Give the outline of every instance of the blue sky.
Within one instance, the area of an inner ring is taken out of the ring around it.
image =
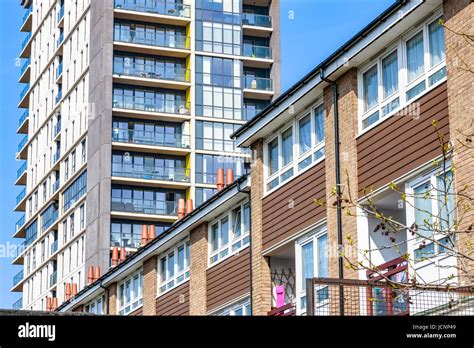
[[[395,0],[281,0],[282,89],[285,90],[297,81],[391,4]],[[17,65],[17,59],[25,33],[19,32],[24,12],[17,0],[2,0],[2,10],[0,14],[0,113],[1,120],[0,131],[0,308],[9,308],[20,297],[20,293],[10,293],[13,276],[21,270],[20,266],[11,266],[11,259],[2,254],[8,243],[19,243],[11,238],[15,224],[21,215],[12,211],[16,196],[22,188],[14,188],[15,174],[21,163],[15,160],[16,147],[22,138],[16,132],[21,111],[16,108],[22,87],[18,82],[21,67]]]

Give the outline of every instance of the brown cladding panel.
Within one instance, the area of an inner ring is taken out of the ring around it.
[[[307,171],[295,178],[290,182],[263,198],[263,248],[266,249],[288,238],[322,219],[326,217],[326,211],[324,206],[319,206],[315,204],[315,199],[319,199],[324,202],[326,195],[325,170],[325,161],[323,161]]]
[[[250,259],[249,248],[247,247],[238,254],[232,256],[215,266],[208,269],[206,273],[207,279],[207,310],[209,311],[237,298],[249,292],[250,290]]]
[[[158,297],[156,303],[156,314],[163,316],[180,316],[189,315],[189,281],[187,281],[174,289]]]
[[[358,187],[360,195],[364,195],[364,189],[377,189],[442,154],[441,144],[438,136],[438,132],[444,136],[444,141],[449,141],[448,105],[446,83],[443,83],[402,110],[397,114],[389,118],[357,139],[358,173]],[[432,125],[433,120],[438,121],[437,129]]]
[[[140,308],[138,309],[133,312],[128,315],[130,316],[142,316],[143,314],[143,308]]]

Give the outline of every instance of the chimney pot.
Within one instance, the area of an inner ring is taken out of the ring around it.
[[[147,243],[148,239],[148,226],[144,224],[142,226],[142,232],[141,241],[142,245],[145,245]]]
[[[224,169],[222,168],[218,168],[217,173],[217,181],[216,183],[218,192],[224,188]]]
[[[70,299],[71,295],[71,283],[66,283],[65,296],[66,301],[68,301]]]
[[[186,202],[186,214],[190,214],[193,210],[193,200],[191,199],[187,199]]]
[[[126,258],[126,251],[125,247],[121,247],[120,252],[120,262],[124,262]]]
[[[51,310],[54,311],[58,306],[58,299],[55,297],[53,297],[52,300],[52,306]]]
[[[112,266],[115,267],[118,265],[118,248],[116,247],[114,247],[112,251]]]
[[[226,186],[231,185],[234,181],[234,174],[233,169],[227,169],[226,178]]]
[[[185,216],[185,200],[183,199],[179,199],[178,202],[178,218],[181,219]]]
[[[94,268],[93,281],[95,281],[99,279],[100,277],[100,268],[99,266],[95,266]]]
[[[156,236],[156,228],[154,224],[153,224],[149,226],[149,232],[148,241],[152,241]]]
[[[72,295],[73,297],[77,295],[78,290],[77,285],[77,283],[72,283]]]
[[[90,285],[94,280],[94,268],[93,266],[89,266],[88,269],[88,285]]]
[[[47,296],[46,307],[46,311],[51,311],[52,309],[52,298],[48,297]]]

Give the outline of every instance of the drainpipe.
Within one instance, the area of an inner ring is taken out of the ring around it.
[[[239,180],[238,184],[237,189],[239,193],[243,193],[248,195],[249,199],[249,206],[250,210],[249,219],[250,230],[249,235],[249,256],[250,272],[249,276],[250,286],[250,307],[253,314],[253,289],[252,282],[253,278],[252,259],[252,236],[251,209],[251,192],[247,191],[241,189],[241,183]]]
[[[337,83],[324,77],[324,70],[323,67],[320,71],[320,76],[321,80],[332,85],[334,117],[335,151],[335,172],[336,180],[337,212],[337,236],[339,253],[338,260],[338,267],[339,279],[344,279],[343,270],[343,259],[341,253],[343,245],[342,244],[342,217],[341,196],[340,161],[340,150],[338,110],[338,96]],[[344,316],[344,290],[342,284],[339,288],[339,305],[340,315]]]
[[[102,279],[99,284],[99,286],[105,290],[106,306],[106,313],[104,313],[108,315],[110,314],[109,311],[109,290],[108,288],[103,286],[102,283]]]

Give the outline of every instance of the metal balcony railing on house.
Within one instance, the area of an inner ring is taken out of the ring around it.
[[[119,62],[114,62],[114,74],[120,75],[154,79],[159,79],[172,81],[185,82],[190,82],[190,71],[189,69],[174,67],[158,67],[154,64],[131,62],[133,63]]]
[[[119,108],[140,111],[175,114],[188,115],[190,114],[189,104],[184,101],[168,100],[161,99],[150,97],[151,98],[145,97],[131,96],[115,95],[114,93],[113,100],[113,108]]]
[[[138,2],[134,0],[115,0],[115,8],[120,9],[141,12],[145,12],[149,13],[166,15],[178,17],[189,18],[190,16],[190,5],[181,4],[175,1],[169,0],[143,0]]]
[[[189,171],[184,168],[167,168],[149,169],[141,167],[132,167],[127,164],[113,164],[112,175],[113,176],[128,178],[132,178],[150,180],[168,181],[175,182],[189,183],[190,181]]]
[[[17,171],[17,179],[21,177],[20,176],[27,170],[27,162],[25,161]]]
[[[14,304],[13,302],[12,309],[15,310],[21,310],[22,308],[22,298],[18,299]]]
[[[150,200],[130,201],[126,201],[112,200],[112,211],[133,213],[172,216],[177,215],[177,201],[156,201]]]
[[[324,278],[306,279],[306,301],[307,315],[325,316],[330,315],[343,316],[403,316],[407,315],[414,316],[426,315],[437,316],[451,316],[474,315],[474,287],[436,286],[415,285],[411,283],[402,284],[383,281]]]
[[[16,274],[13,278],[13,286],[15,286],[20,282],[22,281],[24,277],[24,273],[23,268],[21,271]]]
[[[243,84],[245,89],[249,89],[265,91],[272,91],[272,81],[270,78],[266,78],[251,76],[243,76]]]
[[[252,13],[242,13],[242,25],[255,26],[268,28],[272,28],[272,24],[271,17],[267,15],[256,14]]]
[[[29,116],[29,114],[28,110],[25,110],[25,111],[22,115],[19,120],[19,126],[21,126]]]
[[[252,44],[245,44],[244,42],[243,49],[243,56],[247,57],[265,59],[271,59],[272,57],[272,52],[271,47],[254,45]]]
[[[147,32],[137,31],[133,29],[124,28],[117,30],[116,29],[114,39],[115,41],[129,43],[145,45],[168,48],[181,49],[190,49],[190,40],[187,36],[179,34],[172,33],[152,32]]]
[[[115,142],[149,145],[168,147],[183,148],[190,148],[190,136],[181,134],[173,134],[163,133],[151,131],[141,131],[122,129],[117,128],[113,129],[112,140]]]

